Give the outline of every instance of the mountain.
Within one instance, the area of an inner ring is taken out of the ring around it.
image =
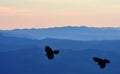
[[[120,58],[119,60],[120,54],[120,49],[119,51],[120,45],[120,40],[109,40],[91,41],[86,41],[72,40],[60,39],[48,38],[40,40],[29,39],[23,38],[18,38],[14,37],[4,36],[2,32],[1,31],[0,38],[0,74],[90,74],[88,73],[95,74],[115,74],[120,73]],[[61,52],[58,54],[54,56],[56,57],[52,60],[48,60],[46,56],[45,56],[46,54],[44,48],[45,45],[50,45],[53,49],[57,49]],[[100,69],[96,62],[93,61],[93,57],[98,57],[106,59],[108,59],[112,62],[109,64],[108,63],[105,69]]]
[[[16,50],[26,48],[43,48],[47,45],[51,46],[55,49],[63,49],[74,50],[78,50],[91,49],[95,49],[102,50],[106,51],[107,49],[107,51],[120,52],[119,47],[120,49],[120,40],[110,40],[94,41],[86,41],[72,40],[60,39],[48,38],[40,40],[36,40],[23,38],[9,37],[5,36],[0,34],[0,51]]]
[[[48,38],[53,38],[64,39],[77,40],[81,40],[85,41],[90,40],[120,40],[120,28],[103,28],[87,27],[83,26],[79,27],[74,27],[68,26],[66,27],[58,27],[52,28],[36,29],[23,29],[7,30],[1,30],[0,32],[7,36],[17,37],[22,38],[37,39],[38,40]]]
[[[7,51],[16,50],[20,49],[27,48],[37,47],[39,43],[39,41],[37,40],[35,40],[23,38],[9,37],[5,36],[1,34],[0,35],[0,51]]]
[[[46,45],[50,45],[51,46],[55,49],[62,49],[75,50],[73,51],[77,50],[92,49],[102,50],[105,51],[120,52],[120,48],[119,50],[120,46],[120,40],[109,40],[95,41],[86,41],[72,40],[58,39],[47,38],[47,39],[40,40],[40,45],[38,46],[43,47]]]
[[[0,73],[3,74],[90,74],[88,73],[95,74],[115,74],[120,73],[120,61],[119,56],[120,58],[120,53],[116,53],[107,51],[96,50],[92,49],[86,50],[81,50],[77,51],[71,50],[65,50],[61,49],[60,52],[61,53],[54,56],[56,57],[52,60],[48,60],[46,56],[45,57],[45,53],[44,49],[32,48],[30,49],[25,49],[17,50],[6,52],[0,52]],[[108,63],[105,69],[100,69],[96,62],[93,61],[93,57],[99,57],[103,58],[108,59],[111,61],[109,65]]]

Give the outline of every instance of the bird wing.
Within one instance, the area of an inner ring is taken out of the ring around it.
[[[106,63],[110,63],[110,61],[108,59],[104,59],[104,60]]]
[[[93,59],[95,62],[99,62],[103,60],[100,58],[95,57]]]
[[[46,52],[48,53],[52,52],[52,49],[48,46],[46,46],[45,49]]]

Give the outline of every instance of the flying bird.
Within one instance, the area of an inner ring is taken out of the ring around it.
[[[103,59],[96,57],[94,57],[93,60],[98,63],[98,64],[101,69],[105,68],[107,63],[109,63],[111,62],[107,59]]]
[[[59,52],[59,50],[54,50],[54,51],[49,47],[51,46],[45,46],[45,50],[47,58],[50,59],[54,59],[54,54],[58,54]]]

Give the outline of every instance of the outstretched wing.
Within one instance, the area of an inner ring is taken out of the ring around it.
[[[53,52],[54,54],[58,54],[59,52],[59,50],[54,50]]]
[[[104,62],[109,63],[111,62],[107,59],[104,59]]]
[[[51,53],[52,51],[52,50],[48,45],[47,47],[46,45],[45,50],[47,53]]]
[[[95,62],[99,62],[103,60],[100,58],[95,57],[93,59]]]

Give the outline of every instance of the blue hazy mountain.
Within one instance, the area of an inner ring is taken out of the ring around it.
[[[60,49],[58,48],[65,49],[77,50],[92,49],[90,48],[94,49],[97,49],[106,51],[107,49],[107,51],[120,52],[119,47],[120,49],[120,40],[110,40],[94,41],[84,41],[74,40],[58,39],[48,38],[41,40],[36,40],[23,38],[9,37],[5,36],[1,34],[0,35],[0,44],[1,48],[0,46],[0,51],[4,51],[13,50],[25,48],[32,48],[37,47],[42,48],[47,45],[49,45],[53,47],[55,49]]]
[[[120,41],[118,40],[112,40],[94,41],[83,41],[75,40],[57,39],[49,38],[41,40],[36,40],[23,38],[9,37],[2,35],[4,33],[0,34],[0,74],[90,74],[88,73],[95,74],[119,74],[120,72],[120,58],[119,60],[120,54]],[[53,49],[57,49],[60,50],[60,54],[56,55],[54,60],[48,60],[46,56],[45,55],[44,46],[46,45],[50,45]],[[96,62],[93,61],[93,57],[98,57],[110,59],[111,63],[107,65],[105,69],[100,69]]]
[[[116,53],[107,51],[103,51],[99,50],[91,49],[75,51],[71,50],[59,49],[60,50],[60,54],[56,55],[54,59],[55,60],[48,60],[46,56],[45,57],[45,52],[43,48],[28,48],[30,49],[25,49],[17,50],[6,52],[0,52],[0,74],[119,74],[120,72],[120,61],[119,56],[120,58],[120,53]],[[105,69],[100,69],[96,62],[93,61],[93,57],[95,57],[95,56],[103,58],[106,58],[110,60],[111,62],[109,65],[108,63]]]
[[[4,35],[9,36],[24,38],[34,39],[38,39],[38,40],[46,38],[52,38],[65,39],[80,40],[120,40],[120,28],[103,28],[87,27],[83,26],[79,27],[74,27],[69,26],[65,27],[57,27],[53,28],[39,29],[23,29],[7,30],[1,30],[0,33],[1,31]]]
[[[0,35],[0,51],[7,51],[12,50],[16,50],[24,48],[29,48],[37,46],[38,43],[39,45],[39,41],[37,40],[35,40],[23,38],[9,37],[5,36],[1,34]]]
[[[120,48],[119,50],[120,46],[120,40],[108,40],[94,41],[86,41],[72,40],[60,39],[46,38],[47,39],[40,40],[40,45],[38,46],[43,47],[46,45],[49,45],[53,47],[55,49],[60,49],[58,48],[64,49],[77,50],[92,49],[96,49],[106,51],[120,52]]]

